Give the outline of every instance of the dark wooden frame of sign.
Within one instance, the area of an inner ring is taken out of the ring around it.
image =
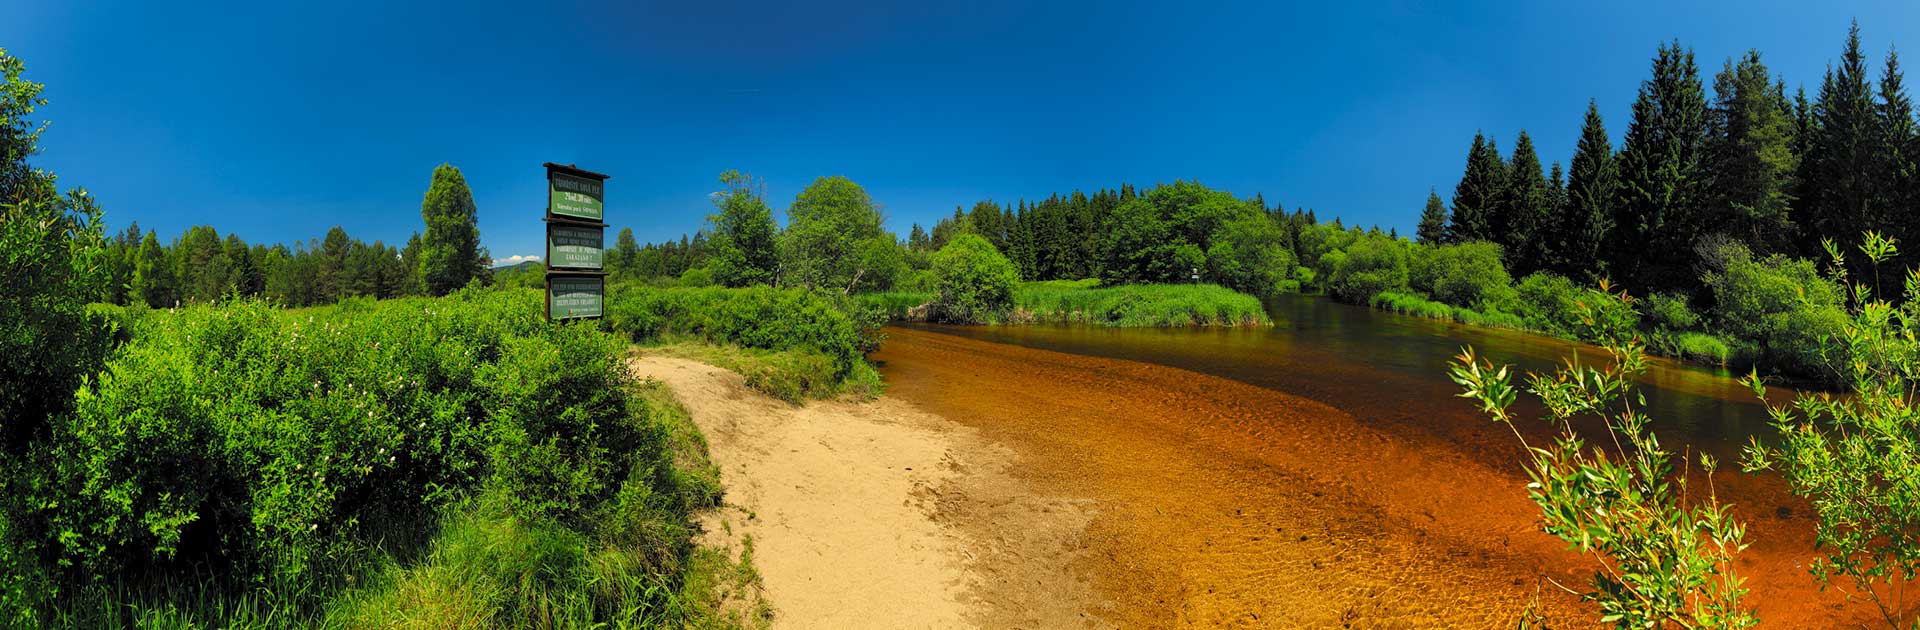
[[[601,230],[604,251],[604,229],[609,225],[603,221],[605,216],[604,188],[602,194],[602,222],[553,214],[552,183],[553,173],[558,172],[577,177],[592,179],[603,183],[611,176],[570,166],[546,161],[545,166],[549,183],[547,187],[548,201],[544,210],[543,222],[547,224],[548,235],[546,240],[551,241],[550,228],[556,224]],[[545,315],[549,323],[553,321],[552,302],[552,279],[557,276],[578,277],[602,277],[602,312],[604,317],[605,284],[604,279],[608,274],[605,270],[557,269],[547,264],[545,274],[546,286],[543,290],[543,300],[545,304]],[[573,319],[597,319],[593,318],[568,318]]]

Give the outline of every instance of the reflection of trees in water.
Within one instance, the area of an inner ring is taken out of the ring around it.
[[[1486,356],[1525,371],[1545,372],[1555,369],[1569,352],[1577,352],[1581,361],[1604,362],[1607,356],[1597,348],[1533,334],[1481,328],[1394,314],[1311,296],[1281,295],[1266,301],[1275,325],[1271,328],[1118,328],[1049,325],[940,328],[941,332],[1061,352],[1148,362],[1223,377],[1313,399],[1338,407],[1369,423],[1415,424],[1441,435],[1477,433],[1483,420],[1452,396],[1457,391],[1445,377],[1443,368],[1462,345],[1472,344]],[[1734,457],[1750,436],[1769,436],[1765,412],[1735,380],[1692,366],[1656,360],[1643,380],[1648,412],[1656,419],[1658,431],[1679,451],[1708,452],[1725,459]]]

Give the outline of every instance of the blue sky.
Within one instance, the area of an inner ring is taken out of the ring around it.
[[[815,177],[842,174],[866,186],[900,234],[984,197],[1005,201],[1063,191],[1187,179],[1356,222],[1410,229],[1430,187],[1449,195],[1475,130],[1485,130],[1509,150],[1519,129],[1530,131],[1545,161],[1569,160],[1587,100],[1595,97],[1617,142],[1656,43],[1675,38],[1695,49],[1708,76],[1728,57],[1756,47],[1789,84],[1814,91],[1856,17],[1875,68],[1890,46],[1920,47],[1920,2],[1745,2],[1732,10],[1697,2],[1363,3],[822,3],[794,6],[718,1],[635,5],[561,2],[432,6],[382,2],[268,3],[12,2],[0,24],[0,44],[27,61],[29,78],[47,84],[43,165],[99,197],[114,229],[134,220],[170,239],[191,225],[209,224],[253,242],[306,240],[337,224],[363,239],[399,243],[421,226],[419,204],[435,164],[461,167],[476,194],[483,240],[497,258],[540,251],[545,160],[608,172],[608,221],[651,241],[700,228],[718,173],[733,167],[765,177],[777,215]]]

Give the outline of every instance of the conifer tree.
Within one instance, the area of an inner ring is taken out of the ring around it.
[[[422,248],[422,238],[418,232],[413,232],[410,236],[405,246],[400,253],[400,260],[402,268],[401,286],[400,290],[402,295],[419,295],[425,292],[420,274],[420,263]]]
[[[436,168],[422,205],[422,216],[427,229],[422,239],[421,272],[424,287],[430,295],[440,296],[465,286],[477,277],[485,280],[489,262],[487,253],[479,246],[480,238],[477,226],[477,210],[470,190],[461,172],[449,164],[443,164]]]
[[[1476,240],[1493,240],[1496,236],[1491,223],[1498,214],[1506,179],[1504,163],[1495,144],[1477,132],[1468,155],[1465,172],[1455,190],[1452,202],[1452,217],[1448,233],[1448,242],[1464,242]]]
[[[645,270],[641,268],[640,249],[630,227],[622,227],[616,238],[616,245],[610,253],[610,273],[626,278],[639,277],[651,274],[652,270]]]
[[[149,307],[162,308],[174,306],[177,297],[177,289],[172,267],[167,260],[167,254],[151,229],[142,240],[130,290],[133,299],[143,300]]]
[[[1825,236],[1842,243],[1854,243],[1862,232],[1878,227],[1876,219],[1880,209],[1874,195],[1871,169],[1878,144],[1876,114],[1856,22],[1850,28],[1839,66],[1828,70],[1811,111],[1814,124],[1803,168],[1806,187],[1796,220],[1803,226],[1802,253],[1810,256],[1819,251],[1819,240]]]
[[[1506,262],[1511,274],[1516,277],[1523,276],[1541,267],[1545,250],[1535,235],[1551,216],[1552,192],[1542,173],[1542,167],[1529,135],[1523,129],[1518,136],[1511,161],[1508,166],[1506,185],[1490,226],[1496,241],[1508,252]]]
[[[1884,215],[1880,222],[1885,231],[1906,243],[1920,242],[1920,204],[1920,131],[1916,124],[1912,102],[1903,86],[1903,75],[1899,67],[1897,53],[1889,52],[1879,84],[1879,98],[1876,108],[1879,147],[1875,164],[1875,179],[1883,205]],[[1904,274],[1883,274],[1885,284],[1877,295],[1892,296],[1899,294],[1899,283],[1887,276],[1904,277]],[[1912,269],[1916,261],[1908,259],[1903,266]]]
[[[1703,166],[1708,133],[1704,89],[1691,51],[1682,49],[1677,41],[1659,46],[1652,67],[1652,77],[1642,83],[1619,157],[1619,180],[1611,245],[1608,249],[1612,274],[1635,290],[1646,291],[1692,287],[1698,280],[1691,267],[1693,246],[1701,226],[1706,183]]]
[[[1448,242],[1447,227],[1449,213],[1447,208],[1435,190],[1431,190],[1417,228],[1416,234],[1418,242],[1429,244],[1439,244]]]
[[[1795,124],[1781,84],[1775,83],[1757,51],[1749,51],[1737,62],[1729,60],[1715,79],[1715,102],[1710,111],[1709,169],[1711,177],[1708,224],[1747,244],[1756,253],[1782,252],[1792,245],[1793,230],[1790,213],[1799,158],[1794,152]]]

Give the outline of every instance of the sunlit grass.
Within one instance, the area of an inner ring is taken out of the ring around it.
[[[1008,323],[1039,322],[1085,323],[1122,327],[1216,326],[1252,326],[1270,323],[1262,304],[1252,296],[1212,284],[1172,284],[1101,286],[1097,279],[1072,281],[1061,280],[1023,283],[1014,291],[1014,311]]]

